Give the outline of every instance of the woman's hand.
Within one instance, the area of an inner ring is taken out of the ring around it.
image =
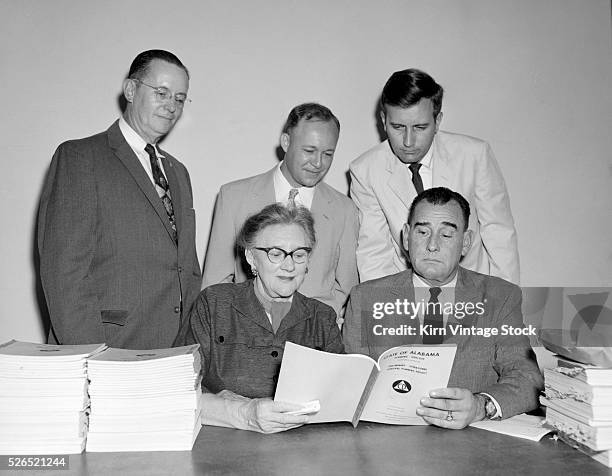
[[[298,427],[308,422],[308,415],[290,415],[284,412],[296,411],[302,409],[301,405],[283,402],[275,402],[268,398],[259,398],[251,400],[242,407],[244,417],[250,429],[263,433],[274,433],[283,431]]]

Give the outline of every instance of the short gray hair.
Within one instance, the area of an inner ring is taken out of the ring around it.
[[[237,246],[243,249],[249,249],[254,247],[256,238],[261,231],[267,227],[273,225],[298,225],[304,230],[308,243],[308,247],[314,248],[316,241],[316,237],[314,229],[314,220],[311,213],[307,208],[300,206],[286,206],[281,203],[275,203],[265,207],[259,212],[248,217],[243,225],[237,238]]]

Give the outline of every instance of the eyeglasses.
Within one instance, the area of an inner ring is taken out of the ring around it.
[[[255,249],[266,252],[269,260],[273,263],[276,264],[282,263],[286,258],[287,256],[291,257],[294,263],[299,264],[305,263],[312,249],[308,247],[301,247],[289,252],[277,247],[266,248],[262,247],[253,247]]]
[[[146,83],[139,79],[135,78],[130,78],[154,90],[154,94],[159,102],[165,102],[174,99],[174,100],[178,107],[182,108],[186,103],[192,103],[191,99],[189,99],[185,93],[178,93],[174,94],[167,88],[163,86],[154,86]]]

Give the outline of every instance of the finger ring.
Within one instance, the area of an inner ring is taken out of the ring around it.
[[[454,419],[453,414],[451,410],[448,410],[447,412],[446,421],[453,421]]]

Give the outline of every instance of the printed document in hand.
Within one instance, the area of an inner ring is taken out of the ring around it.
[[[303,404],[318,400],[320,404],[320,411],[310,415],[309,423],[350,421],[355,427],[360,420],[399,425],[424,425],[428,424],[415,412],[420,400],[431,390],[447,386],[456,351],[456,345],[399,346],[385,351],[376,362],[368,356],[359,354],[333,354],[286,342],[279,378],[274,400]]]

